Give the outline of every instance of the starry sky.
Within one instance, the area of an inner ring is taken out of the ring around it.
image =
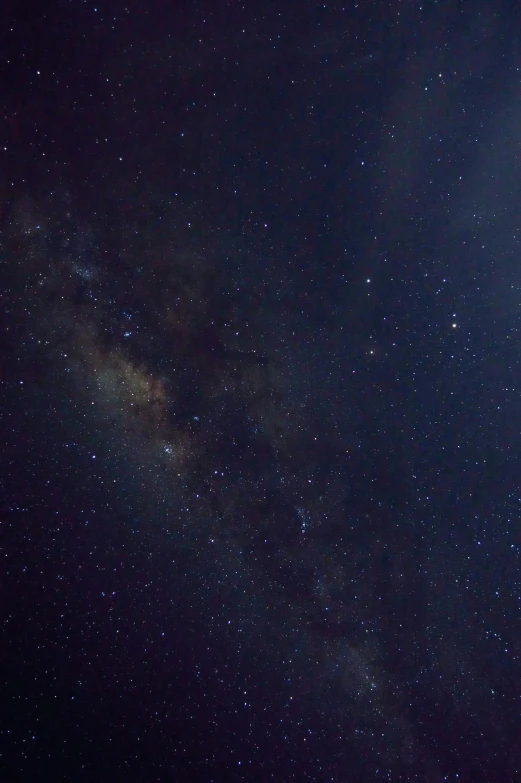
[[[1,681],[0,767],[4,781],[255,781],[511,783],[521,780],[520,708],[521,326],[520,208],[521,11],[516,4],[443,0],[349,3],[131,0],[13,3],[3,6],[0,30],[0,365]]]

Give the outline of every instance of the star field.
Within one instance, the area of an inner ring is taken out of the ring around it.
[[[518,6],[443,2],[412,4],[149,3],[110,1],[7,7],[1,36],[2,78],[0,145],[0,360],[2,587],[2,713],[0,745],[1,780],[264,781],[514,782],[521,779],[519,737],[521,489],[519,479],[521,408],[518,140],[521,61]]]

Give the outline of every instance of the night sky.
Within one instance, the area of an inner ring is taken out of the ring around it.
[[[81,0],[35,3],[5,0],[0,11],[0,588],[0,778],[2,782],[93,781],[254,781],[512,783],[521,782],[521,8],[515,2],[250,0]]]

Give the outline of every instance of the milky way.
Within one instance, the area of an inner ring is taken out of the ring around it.
[[[358,580],[364,554],[350,546],[349,524],[344,522],[350,454],[359,448],[358,438],[343,442],[334,431],[309,427],[309,409],[285,392],[275,340],[261,332],[257,320],[258,302],[238,286],[232,269],[204,247],[204,241],[181,248],[158,222],[141,223],[140,235],[130,222],[121,226],[117,241],[104,230],[102,218],[86,230],[69,211],[61,216],[56,195],[47,205],[25,202],[14,206],[9,241],[21,260],[18,274],[26,278],[27,329],[38,336],[39,365],[55,375],[75,401],[76,416],[88,421],[98,447],[92,457],[104,465],[108,481],[124,487],[138,525],[160,531],[165,544],[196,552],[208,576],[212,568],[228,589],[243,585],[240,612],[245,649],[270,661],[274,656],[302,698],[319,698],[324,689],[352,702],[362,724],[379,726],[400,713],[400,690],[391,686],[381,667],[382,652],[373,599]],[[392,753],[409,761],[415,755],[412,729],[401,719]],[[91,259],[89,268],[69,249],[88,246]],[[334,529],[335,548],[327,543]]]

